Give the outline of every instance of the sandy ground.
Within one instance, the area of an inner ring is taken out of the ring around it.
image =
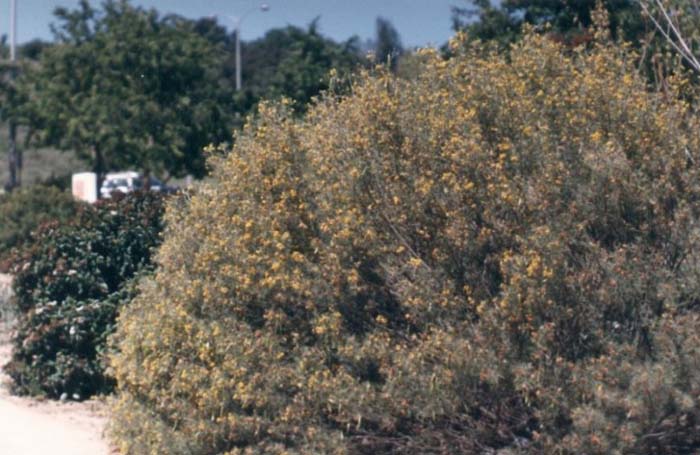
[[[103,437],[103,431],[106,420],[104,404],[98,401],[60,403],[53,401],[42,401],[21,397],[12,396],[9,392],[7,376],[0,372],[0,454],[5,455],[104,455],[113,454]],[[4,365],[9,359],[11,351],[9,343],[9,329],[6,321],[0,321],[0,365]],[[0,292],[7,283],[9,277],[0,275]]]

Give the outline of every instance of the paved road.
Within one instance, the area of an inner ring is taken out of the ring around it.
[[[110,453],[108,447],[102,439],[100,429],[84,420],[73,419],[64,412],[53,414],[40,407],[28,407],[25,402],[15,403],[0,396],[0,454],[7,455],[106,455]]]

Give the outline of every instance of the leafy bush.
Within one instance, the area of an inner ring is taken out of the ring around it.
[[[0,337],[7,334],[6,333],[8,326],[14,321],[14,315],[10,304],[11,292],[11,278],[7,275],[0,274]]]
[[[78,205],[70,193],[64,192],[53,186],[33,185],[0,196],[0,265],[7,260],[12,249],[18,247],[30,238],[32,231],[36,230],[40,225],[48,221],[54,220],[67,221],[75,215]]]
[[[213,160],[213,180],[169,207],[165,240],[157,256],[158,270],[122,315],[114,339],[120,350],[112,359],[118,387],[110,433],[125,453],[492,453],[675,453],[699,449],[697,342],[700,256],[697,252],[700,142],[696,112],[678,94],[686,81],[672,80],[664,93],[650,93],[636,71],[634,54],[604,43],[572,50],[530,35],[505,55],[455,39],[450,60],[424,50],[425,66],[417,79],[400,80],[382,70],[358,76],[350,96],[326,95],[303,119],[295,119],[285,104],[263,105],[229,154]]]
[[[159,235],[162,228],[162,198],[156,194],[146,193],[118,198],[82,208],[73,221],[45,225],[36,235],[34,240],[16,260],[13,303],[20,316],[14,342],[12,360],[6,367],[17,392],[59,397],[64,393],[82,398],[112,390],[113,382],[106,374],[103,362],[107,335],[113,331],[117,314],[136,294],[136,278],[150,269],[152,249],[160,243]]]

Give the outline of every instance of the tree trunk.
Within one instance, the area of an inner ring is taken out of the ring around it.
[[[150,191],[151,187],[151,183],[150,176],[151,178],[151,173],[149,169],[144,169],[143,174],[143,190],[146,191]]]
[[[22,165],[18,165],[19,161],[16,144],[16,125],[14,121],[10,119],[9,124],[8,151],[8,162],[9,178],[5,188],[9,191],[11,191],[20,185],[21,178],[19,171]]]
[[[23,152],[22,148],[18,148],[16,142],[16,124],[15,127],[15,139],[14,137],[15,145],[16,165],[17,173],[16,177],[17,181],[17,185],[19,188],[22,184],[23,166]]]
[[[104,161],[104,157],[98,145],[94,145],[92,150],[94,159],[93,164],[93,171],[96,175],[97,185],[97,198],[100,199],[101,197],[100,189],[104,178],[105,168]]]

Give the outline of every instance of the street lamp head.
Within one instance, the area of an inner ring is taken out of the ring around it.
[[[264,3],[260,5],[260,9],[262,12],[266,12],[269,11],[270,8],[268,4],[266,3]]]

